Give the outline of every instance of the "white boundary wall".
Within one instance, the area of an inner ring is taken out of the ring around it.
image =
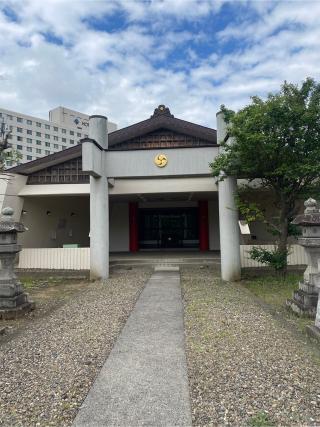
[[[266,266],[256,261],[251,259],[248,252],[254,247],[259,247],[270,250],[274,249],[274,245],[240,245],[241,267],[259,267]],[[307,265],[307,258],[304,249],[299,245],[292,245],[289,250],[288,263],[290,265]]]
[[[21,252],[19,258],[18,268],[25,269],[42,269],[65,270],[90,270],[90,248],[24,248]],[[252,247],[257,246],[267,249],[272,249],[274,245],[240,245],[241,267],[258,267],[263,266],[262,264],[250,259],[248,252]],[[307,264],[307,258],[304,249],[298,245],[292,245],[290,248],[290,254],[288,258],[289,265],[303,265]]]
[[[26,248],[21,251],[19,255],[19,259],[18,268],[25,269],[42,269],[65,270],[90,270],[90,247],[84,248]]]

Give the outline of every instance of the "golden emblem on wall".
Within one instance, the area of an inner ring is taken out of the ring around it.
[[[155,156],[154,161],[154,162],[157,166],[162,168],[163,167],[167,165],[168,161],[167,156],[164,154],[159,154]]]

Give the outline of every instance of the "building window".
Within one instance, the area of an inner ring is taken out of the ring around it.
[[[27,122],[27,125],[32,125],[32,121],[30,120],[25,121]]]
[[[74,140],[72,139],[70,139],[70,144],[74,144]]]
[[[45,129],[50,129],[50,125],[46,124],[45,125]]]
[[[58,144],[54,144],[54,148],[57,149],[59,148]]]
[[[41,137],[41,132],[36,132],[36,136]]]
[[[50,155],[50,151],[49,150],[45,150],[45,154],[48,155]]]
[[[23,128],[17,127],[17,132],[22,133],[23,132]]]
[[[48,147],[50,147],[50,142],[45,142],[45,146]]]
[[[62,142],[66,142],[66,138],[62,138]]]
[[[65,146],[61,146],[62,150],[64,150],[68,147]]]
[[[66,129],[61,129],[62,133],[66,134],[64,133],[66,133]]]
[[[32,135],[32,130],[29,130],[28,128],[27,133],[27,134]]]
[[[81,133],[77,133],[77,137],[81,137]]]
[[[37,147],[36,152],[37,154],[41,154],[41,152],[42,150],[38,148]]]
[[[85,133],[84,138],[88,138],[88,134],[87,136]]]
[[[42,143],[41,140],[36,140],[36,144],[39,145],[43,144]]]
[[[22,145],[17,145],[17,150],[22,150]]]
[[[32,147],[27,147],[27,151],[30,152],[32,152]]]
[[[36,122],[36,126],[39,127],[41,127],[41,123],[40,122]]]
[[[21,136],[17,136],[17,141],[23,141],[23,138]]]
[[[58,136],[55,136],[53,137],[55,141],[58,141],[59,140]]]
[[[13,120],[13,116],[8,114],[7,117],[9,120]]]
[[[27,160],[32,160],[32,156],[28,155],[27,156]]]
[[[32,143],[32,139],[31,138],[27,138],[27,143],[33,144]]]
[[[8,137],[8,139],[12,139],[12,134],[9,134]]]
[[[71,131],[70,129],[70,135],[74,135],[74,131]]]
[[[23,121],[24,120],[20,117],[17,117],[17,122],[22,123]]]
[[[58,132],[58,127],[55,127],[53,128],[55,132]]]
[[[45,134],[45,138],[48,139],[50,139],[50,135],[49,134]]]

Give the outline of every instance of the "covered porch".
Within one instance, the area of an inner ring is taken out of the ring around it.
[[[165,194],[159,193],[144,193],[109,196],[109,253],[161,252],[180,251],[184,252],[211,251],[219,251],[219,218],[217,192],[185,192]],[[28,229],[26,233],[19,236],[20,242],[24,248],[90,248],[90,194],[57,194],[45,195],[36,193],[43,188],[36,187],[34,192],[29,185],[26,189],[28,194],[23,195],[22,219]]]

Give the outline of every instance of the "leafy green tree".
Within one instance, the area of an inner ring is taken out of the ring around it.
[[[256,96],[252,98],[252,103],[236,113],[222,106],[228,126],[228,133],[230,137],[234,137],[234,144],[228,146],[228,141],[223,142],[224,152],[219,155],[211,165],[214,176],[219,176],[221,170],[228,175],[246,179],[250,182],[259,178],[260,188],[270,191],[273,196],[275,206],[278,210],[278,220],[272,224],[273,234],[277,235],[277,243],[276,256],[278,260],[282,258],[284,261],[279,269],[285,271],[288,251],[288,237],[290,233],[290,221],[296,212],[298,199],[304,196],[315,188],[319,188],[320,168],[320,84],[308,77],[300,86],[285,82],[278,93],[271,94],[264,100]]]
[[[11,134],[11,131],[7,131],[4,121],[0,123],[0,172],[2,175],[1,179],[9,180],[11,175],[5,172],[6,161],[10,161],[12,163],[19,163],[22,156],[18,151],[12,149],[11,145],[9,142],[9,138]]]

